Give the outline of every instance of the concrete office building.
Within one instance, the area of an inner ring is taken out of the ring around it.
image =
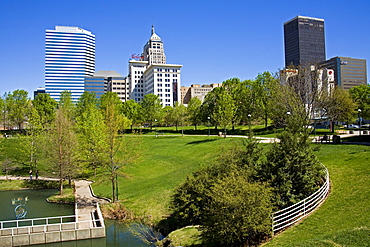
[[[163,106],[173,106],[175,102],[180,101],[180,73],[182,65],[162,64],[151,64],[144,73],[144,76],[146,85],[145,90],[145,94],[153,94],[158,95],[161,102]]]
[[[198,98],[203,102],[206,95],[216,87],[218,87],[222,86],[222,83],[212,83],[214,84],[206,85],[192,84],[191,87],[181,87],[181,99],[183,104],[187,104],[190,102],[191,98],[197,97]]]
[[[284,35],[285,57],[285,66],[288,67],[292,65],[294,66],[314,64],[325,61],[326,59],[325,44],[324,21],[323,19],[301,16],[297,16],[291,20],[284,23]]]
[[[84,78],[87,77],[92,76],[95,71],[95,35],[88,31],[78,27],[55,26],[55,30],[46,30],[45,57],[45,91],[54,99],[59,101],[61,92],[66,90],[71,92],[72,102],[76,102],[84,91]]]
[[[154,94],[158,96],[161,101],[163,106],[173,106],[174,103],[180,101],[181,70],[182,65],[174,64],[166,64],[166,57],[164,51],[164,44],[160,37],[156,34],[153,26],[152,25],[151,37],[144,47],[141,56],[135,56],[129,62],[129,73],[128,78],[130,95],[128,97],[140,103],[146,94]]]
[[[117,93],[118,96],[122,102],[127,102],[125,101],[129,100],[129,86],[128,82],[127,77],[117,76],[113,77],[108,77],[107,91]]]
[[[367,67],[365,59],[358,59],[347,57],[342,57],[338,56],[328,60],[324,62],[320,63],[320,67],[323,68],[334,69],[334,80],[336,85],[340,86],[344,89],[347,90],[353,87],[360,85],[367,85]]]

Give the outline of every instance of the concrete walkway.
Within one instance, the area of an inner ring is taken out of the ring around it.
[[[110,202],[106,199],[99,198],[93,195],[90,185],[92,183],[91,181],[83,180],[76,180],[74,181],[75,187],[75,195],[76,199],[75,210],[75,214],[77,217],[76,221],[79,222],[84,222],[85,220],[85,223],[80,223],[80,225],[83,224],[91,224],[93,223],[89,220],[94,220],[95,218],[94,214],[96,211],[97,206],[96,203],[102,204],[106,203]],[[83,226],[84,227],[89,227],[87,226]]]

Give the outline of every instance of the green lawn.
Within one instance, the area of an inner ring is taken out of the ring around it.
[[[153,137],[148,136],[144,137],[142,145],[144,150],[141,161],[126,167],[125,171],[131,178],[119,178],[119,199],[125,203],[126,207],[133,211],[138,215],[149,215],[156,220],[160,220],[162,216],[168,214],[167,210],[169,199],[176,186],[183,182],[187,175],[201,166],[213,160],[219,152],[221,146],[231,141],[236,141],[232,138],[204,137],[165,137],[167,136]],[[94,192],[98,195],[107,197],[111,197],[110,183],[100,183],[99,180],[93,186]]]
[[[339,145],[323,144],[317,154],[320,160],[329,170],[332,184],[329,198],[317,211],[297,225],[277,236],[266,246],[370,246],[370,147],[359,145]],[[157,137],[151,136],[143,136],[143,152],[141,161],[126,167],[126,172],[131,178],[119,178],[119,184],[120,200],[137,215],[149,215],[155,220],[160,220],[163,215],[167,215],[169,199],[174,190],[185,178],[188,174],[205,164],[212,161],[221,150],[222,146],[235,140],[233,138],[199,137],[193,136],[179,137],[161,136]],[[97,182],[93,185],[95,194],[103,196],[110,196],[110,184]],[[14,156],[17,155],[15,140],[7,140],[4,144],[7,148],[4,152]]]
[[[321,145],[321,151],[317,152],[320,160],[329,170],[332,182],[330,195],[324,204],[315,212],[300,224],[285,231],[265,246],[370,246],[370,146],[348,145]]]

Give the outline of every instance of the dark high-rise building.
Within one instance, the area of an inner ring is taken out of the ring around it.
[[[301,65],[314,64],[325,61],[326,59],[325,44],[324,23],[323,19],[308,17],[301,16],[297,16],[291,20],[284,23],[284,34],[285,56],[285,66],[287,67],[291,65],[297,66]]]
[[[320,68],[326,68],[334,70],[334,80],[336,85],[340,86],[344,89],[347,90],[353,87],[360,85],[367,85],[367,67],[365,59],[358,59],[347,57],[342,57],[338,56],[330,59],[324,62],[320,63]]]

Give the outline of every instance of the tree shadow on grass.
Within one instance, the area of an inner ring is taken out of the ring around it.
[[[213,139],[206,139],[198,141],[195,141],[189,142],[185,145],[192,145],[205,143],[210,142],[216,141],[217,139],[215,138]]]

